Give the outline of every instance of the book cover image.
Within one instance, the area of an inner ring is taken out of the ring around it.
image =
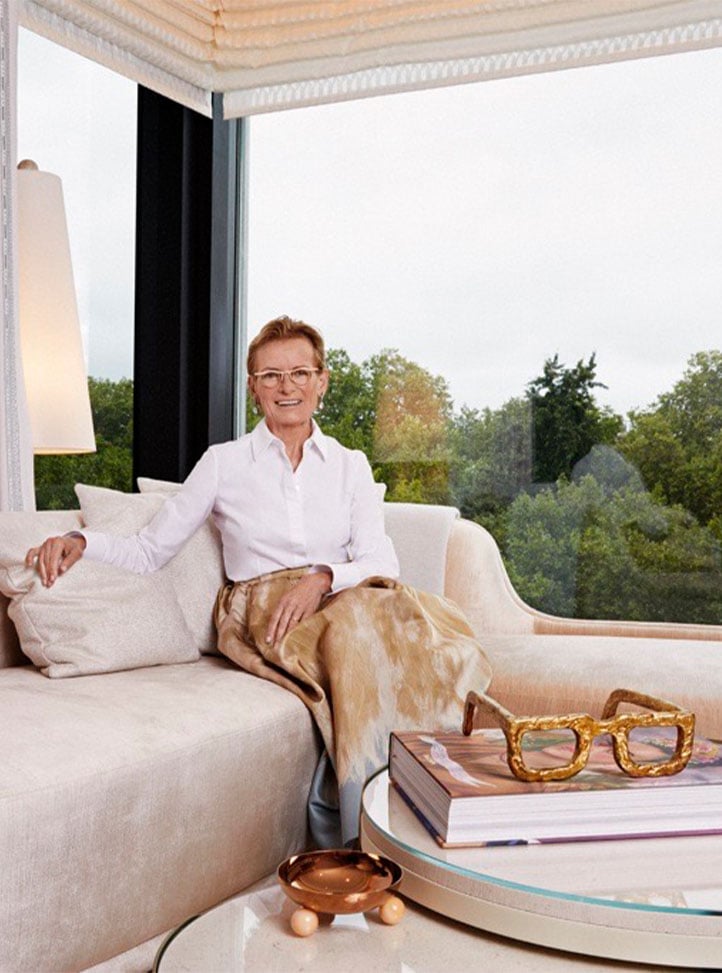
[[[672,776],[632,778],[622,772],[615,762],[611,737],[606,735],[595,738],[587,766],[573,777],[561,781],[533,783],[520,781],[512,775],[506,760],[506,742],[501,730],[480,730],[467,737],[459,732],[422,733],[418,732],[401,732],[394,734],[423,767],[430,773],[453,799],[489,795],[527,794],[541,792],[632,789],[722,783],[722,744],[696,736],[691,760],[683,771]],[[568,763],[574,748],[573,738],[566,731],[548,731],[527,735],[524,748],[525,761],[531,768],[555,767]],[[631,738],[631,748],[636,760],[647,762],[666,759],[675,749],[676,732],[673,728],[661,727],[636,731]],[[392,747],[391,773],[393,778],[394,755]]]

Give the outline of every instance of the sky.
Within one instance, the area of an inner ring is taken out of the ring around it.
[[[254,116],[250,123],[250,167],[248,328],[251,335],[268,319],[284,312],[319,326],[329,346],[345,348],[356,362],[388,346],[447,379],[456,407],[495,408],[522,392],[554,353],[569,366],[596,353],[601,402],[622,413],[648,405],[680,378],[691,353],[720,346],[719,310],[722,305],[722,50],[711,50]],[[19,82],[19,157],[29,155],[64,179],[82,322],[87,335],[90,374],[118,378],[132,370],[132,306],[135,134],[133,84],[29,34],[22,40]],[[53,77],[66,77],[71,62],[85,100],[79,109]]]
[[[62,180],[79,311],[90,375],[115,379],[132,375],[133,345],[134,236],[135,218],[136,84],[21,27],[18,57],[18,159],[32,158],[41,169],[56,173]]]

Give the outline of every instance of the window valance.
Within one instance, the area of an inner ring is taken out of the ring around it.
[[[226,117],[406,90],[474,81],[719,45],[722,41],[722,0],[438,0],[159,0],[21,0],[20,18],[23,25],[206,114],[211,114],[211,92],[222,92]]]

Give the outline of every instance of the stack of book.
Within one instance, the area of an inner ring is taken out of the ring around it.
[[[586,769],[566,780],[540,783],[523,782],[512,775],[506,762],[506,742],[501,730],[482,730],[467,737],[458,732],[397,732],[390,735],[389,776],[399,792],[441,846],[531,843],[722,832],[722,745],[697,736],[688,766],[673,776],[631,778],[615,765],[610,737],[596,738]],[[635,732],[635,745],[661,756],[674,751],[674,728],[654,728]],[[536,743],[537,759],[551,758],[569,743],[563,733],[548,732]]]

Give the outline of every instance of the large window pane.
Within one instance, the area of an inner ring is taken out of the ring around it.
[[[77,506],[72,485],[78,480],[126,489],[131,489],[136,116],[136,86],[128,80],[37,35],[21,29],[19,44],[18,93],[18,158],[32,158],[42,169],[57,174],[62,180],[79,313],[89,375],[98,454],[76,457],[35,457],[37,506],[42,507]]]
[[[718,175],[722,168],[722,51],[714,50],[268,115],[251,122],[249,313],[251,331],[281,312],[320,326],[333,350],[337,395],[328,395],[324,427],[366,450],[393,498],[451,502],[495,533],[518,591],[532,604],[555,613],[588,616],[722,621],[719,541],[722,537],[722,368],[718,323],[722,292],[722,198]]]

